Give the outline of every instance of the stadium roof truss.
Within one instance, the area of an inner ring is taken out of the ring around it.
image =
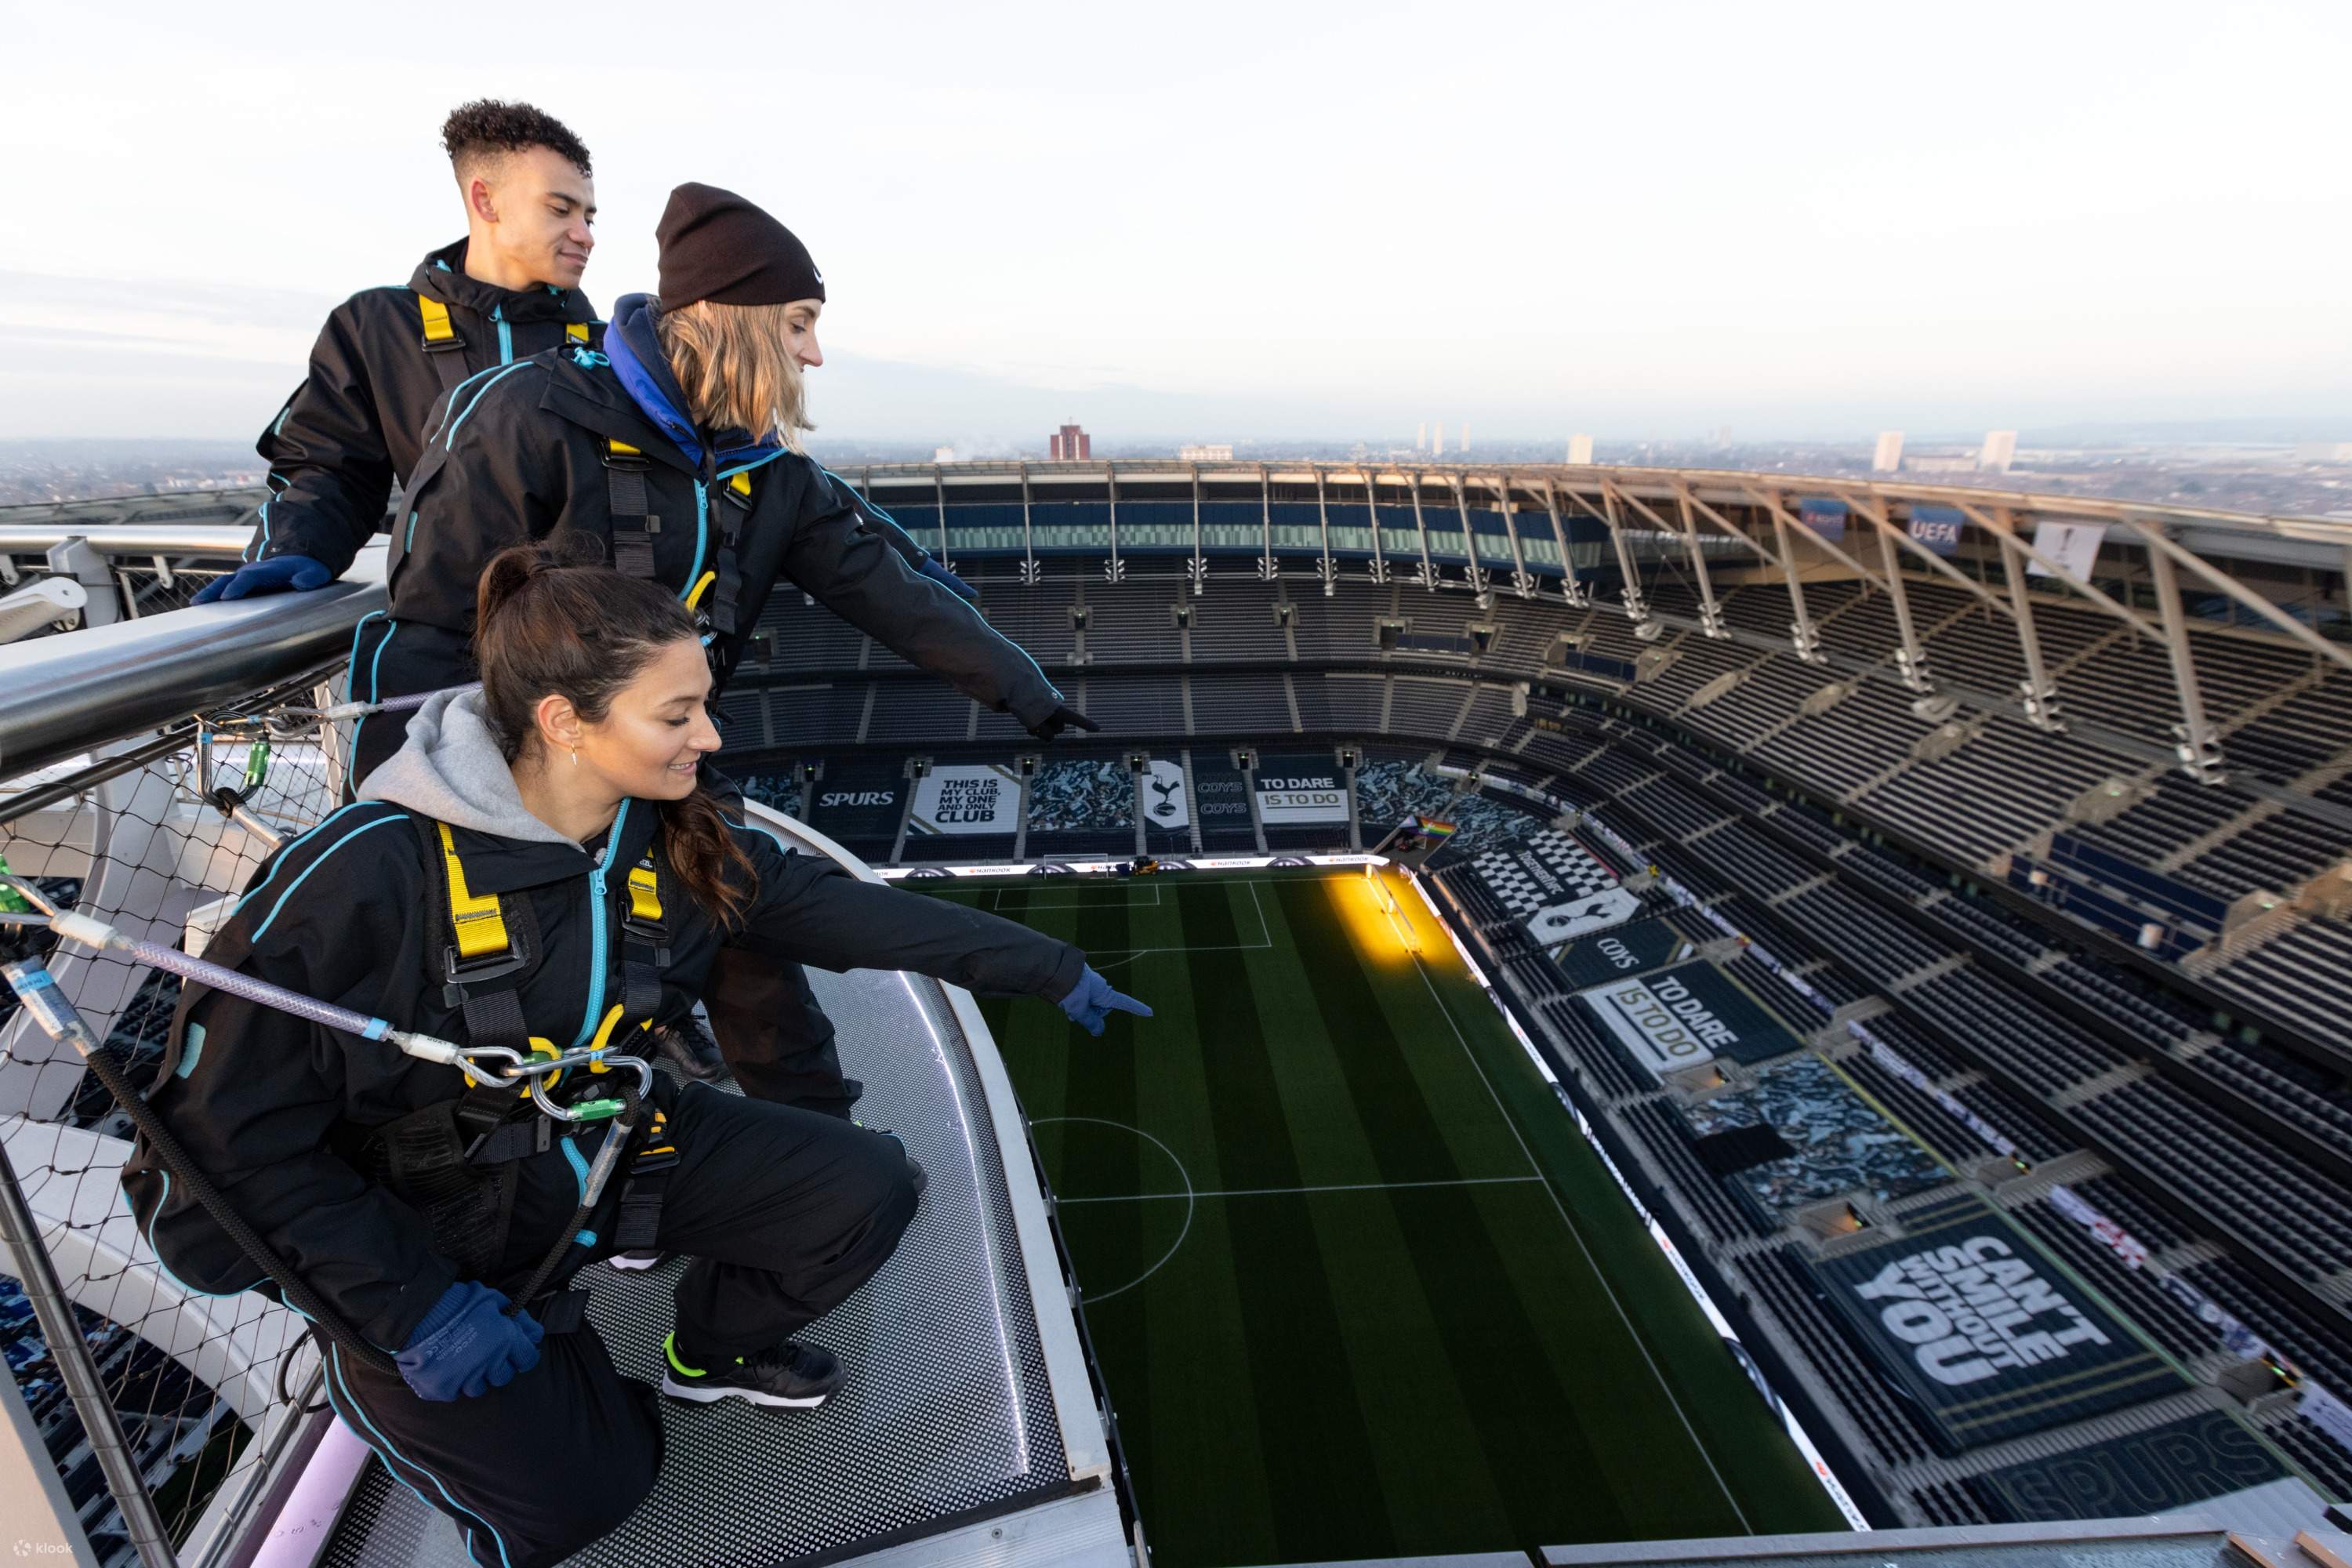
[[[1570,607],[1591,609],[1612,567],[1619,610],[1645,642],[1678,624],[1706,637],[1765,640],[1727,626],[1719,595],[1732,582],[1780,584],[1790,603],[1786,647],[1804,662],[1864,675],[1878,665],[1827,651],[1806,587],[1848,578],[1885,597],[1895,626],[1884,658],[1924,720],[1942,721],[1959,698],[2011,710],[2043,731],[2063,731],[2059,680],[2036,624],[2036,605],[2084,605],[2167,651],[2175,689],[2177,762],[2192,778],[2221,783],[2220,752],[2191,651],[2192,596],[2227,601],[2232,620],[2289,642],[2325,666],[2352,671],[2352,649],[2315,629],[2315,605],[2340,620],[2352,555],[2352,523],[2166,505],[1777,473],[1565,465],[1401,465],[1359,461],[1181,462],[1145,460],[874,465],[857,470],[859,488],[883,505],[937,509],[917,525],[944,562],[1011,554],[1010,530],[981,542],[950,526],[956,504],[980,492],[1019,508],[1019,577],[1039,583],[1051,555],[1098,554],[1105,581],[1124,581],[1134,556],[1178,554],[1193,594],[1206,593],[1218,554],[1245,553],[1258,580],[1274,580],[1303,552],[1328,595],[1347,580],[1470,591],[1486,606],[1502,588],[1525,600],[1557,593]],[[0,578],[25,576],[25,557],[79,537],[105,537],[108,555],[173,556],[178,524],[249,519],[263,491],[211,492],[0,510]],[[2014,693],[1939,692],[1910,601],[1918,584],[1959,590],[2012,628],[2024,677]],[[1687,573],[1699,602],[1696,624],[1659,615],[1644,598],[1643,566]],[[2089,571],[2078,571],[2042,540],[2047,522],[2104,529]],[[1039,531],[1034,512],[1078,490],[1101,508],[1099,526]],[[1189,527],[1121,531],[1121,507],[1189,503]],[[1941,552],[1916,535],[1923,509],[1969,523],[1964,544]],[[1806,513],[1824,502],[1871,538],[1809,525]],[[1311,496],[1311,537],[1276,518]],[[1247,542],[1208,512],[1250,517]],[[1360,512],[1364,522],[1334,521],[1342,504]]]
[[[1452,466],[1304,462],[1174,463],[1149,460],[867,466],[860,486],[885,502],[920,483],[938,506],[942,555],[950,534],[946,520],[959,489],[1017,484],[1023,513],[1021,577],[1034,583],[1044,574],[1030,510],[1074,485],[1107,494],[1108,527],[1097,537],[1107,581],[1124,581],[1134,548],[1121,552],[1118,502],[1180,489],[1191,503],[1185,575],[1203,594],[1213,573],[1202,508],[1257,491],[1256,577],[1270,580],[1299,545],[1276,543],[1277,489],[1313,493],[1312,575],[1330,593],[1360,563],[1363,582],[1468,590],[1487,604],[1502,585],[1522,599],[1556,592],[1572,607],[1594,607],[1593,568],[1580,567],[1571,544],[1580,526],[1599,524],[1615,573],[1619,607],[1643,640],[1655,640],[1670,625],[1644,599],[1642,563],[1670,563],[1687,571],[1701,604],[1695,630],[1710,638],[1730,637],[1718,598],[1718,575],[1727,570],[1783,585],[1790,601],[1788,648],[1807,664],[1830,664],[1805,585],[1850,577],[1887,599],[1895,637],[1886,656],[1922,717],[1940,721],[1954,705],[1939,700],[1906,584],[1946,584],[1968,595],[2012,627],[2025,676],[2015,694],[1985,694],[2042,730],[2063,731],[2058,681],[2034,619],[2036,603],[2079,602],[2167,651],[2176,689],[2178,756],[2183,770],[2203,782],[2221,781],[2219,749],[2190,651],[2185,591],[2227,599],[2236,611],[2327,663],[2352,672],[2352,654],[2256,585],[2284,569],[2338,582],[2352,564],[2352,527],[2334,520],[2252,515],[2176,506],[1782,474],[1557,465]],[[2103,528],[2101,549],[2137,550],[2140,571],[2116,564],[2149,593],[2154,613],[2110,592],[2118,572],[2078,572],[2038,541],[2048,521]],[[1922,508],[1938,508],[1972,526],[1970,547],[1947,556],[1915,537],[1910,520]],[[1801,515],[1811,501],[1830,501],[1873,537],[1842,541]],[[1342,546],[1331,513],[1343,500],[1366,513],[1370,547]],[[1473,525],[1473,507],[1500,515],[1500,532]],[[1453,544],[1450,562],[1431,542],[1438,527]],[[2252,581],[2231,563],[2261,568]]]

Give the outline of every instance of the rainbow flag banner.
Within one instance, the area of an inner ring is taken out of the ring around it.
[[[1413,820],[1424,836],[1434,838],[1444,838],[1451,836],[1457,831],[1456,824],[1440,819],[1416,815]]]

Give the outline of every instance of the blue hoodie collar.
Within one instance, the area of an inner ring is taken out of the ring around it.
[[[607,328],[604,348],[622,385],[649,422],[668,436],[699,472],[705,466],[705,438],[686,411],[687,400],[677,384],[654,329],[658,309],[652,295],[639,293],[621,297]],[[716,469],[772,456],[782,444],[774,439],[755,442],[741,429],[732,428],[714,433],[710,467]]]

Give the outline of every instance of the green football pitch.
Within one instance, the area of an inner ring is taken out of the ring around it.
[[[1053,1187],[1156,1560],[1175,1568],[1322,1562],[1601,1541],[1843,1529],[1837,1512],[1419,897],[1401,884],[1395,918],[1360,871],[1313,869],[1116,881],[1068,879],[908,885],[997,912],[1081,944],[1109,980],[1155,1007],[1151,1020],[1115,1019],[1098,1041],[1034,1004],[982,1003],[1027,1111]]]

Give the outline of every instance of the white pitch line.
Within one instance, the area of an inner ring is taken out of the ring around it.
[[[1748,1531],[1754,1532],[1741,1507],[1717,1466],[1705,1443],[1701,1441],[1671,1384],[1667,1382],[1652,1352],[1625,1309],[1606,1272],[1601,1268],[1559,1194],[1548,1179],[1544,1185],[1562,1220],[1643,1354],[1661,1389],[1664,1392],[1723,1494]],[[1418,953],[1412,955],[1418,973],[1470,1063],[1480,1079],[1538,1179],[1542,1179],[1542,1170],[1435,986]]]
[[[1520,1184],[1544,1182],[1542,1175],[1444,1179],[1414,1182],[1346,1184],[1178,1193],[1159,1193],[1074,1197],[1057,1196],[1055,1202],[1061,1205],[1106,1203],[1345,1192],[1358,1192],[1499,1184]]]

